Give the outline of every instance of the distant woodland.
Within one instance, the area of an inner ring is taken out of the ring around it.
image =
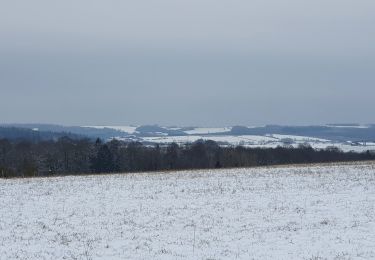
[[[322,150],[316,150],[307,145],[302,145],[297,148],[289,147],[265,148],[225,147],[221,147],[213,141],[200,141],[180,146],[174,143],[164,146],[146,146],[136,142],[128,143],[116,140],[104,142],[99,139],[95,141],[88,139],[74,139],[67,137],[62,137],[55,141],[39,141],[35,142],[23,140],[13,141],[6,139],[0,139],[0,178],[18,177],[46,176],[75,174],[124,173],[142,171],[152,171],[186,169],[197,169],[243,167],[290,164],[346,161],[375,160],[375,155],[369,151],[362,153],[349,152],[345,153],[334,147]]]

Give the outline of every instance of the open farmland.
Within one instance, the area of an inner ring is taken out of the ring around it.
[[[129,174],[0,180],[0,259],[375,259],[375,164],[370,162],[348,164],[274,167],[264,168],[211,170]]]

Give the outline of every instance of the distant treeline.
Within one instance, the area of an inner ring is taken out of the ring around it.
[[[286,164],[310,163],[344,161],[375,160],[375,155],[369,151],[362,153],[349,152],[345,153],[334,147],[322,150],[315,150],[309,146],[303,144],[297,148],[289,147],[265,148],[225,147],[221,147],[213,141],[198,141],[194,143],[180,146],[174,143],[166,146],[145,146],[137,142],[128,143],[115,140],[106,143],[98,139],[94,141],[87,139],[75,139],[63,137],[55,141],[41,141],[37,142],[23,141],[10,141],[6,139],[0,139],[0,177],[20,177],[77,174],[149,171],[187,169],[225,168],[234,167],[245,167]]]

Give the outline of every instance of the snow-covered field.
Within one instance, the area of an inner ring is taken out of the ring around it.
[[[275,167],[267,168],[188,171],[161,173],[148,173],[113,175],[0,180],[0,259],[292,259],[375,259],[375,164],[366,162],[355,164]]]
[[[230,132],[232,128],[233,127],[224,127],[220,128],[194,128],[193,130],[183,131],[186,133],[190,135],[194,135],[207,134],[221,133]]]
[[[189,130],[177,127],[161,127],[167,130],[179,130],[185,134],[181,135],[169,135],[166,133],[157,132],[149,133],[145,136],[142,136],[137,130],[137,126],[84,126],[87,127],[102,129],[112,129],[120,131],[129,135],[130,136],[115,136],[111,138],[126,141],[136,141],[154,144],[169,144],[173,142],[177,143],[181,145],[188,143],[192,143],[198,140],[211,140],[219,143],[223,146],[227,145],[234,146],[240,145],[246,147],[252,147],[273,148],[286,145],[296,147],[302,144],[307,144],[316,149],[325,149],[334,146],[345,152],[353,151],[356,152],[375,151],[375,142],[361,142],[339,141],[335,141],[308,136],[274,134],[258,135],[230,135],[231,127],[193,127]],[[330,127],[343,128],[367,128],[370,126],[360,125],[354,125],[346,126],[334,125]]]
[[[277,141],[277,139],[270,137],[265,136],[249,135],[234,136],[226,135],[221,136],[209,135],[192,135],[188,136],[176,136],[154,137],[144,137],[143,140],[145,141],[159,143],[170,143],[174,142],[180,144],[191,143],[201,139],[204,140],[211,140],[217,142],[224,142],[232,145],[247,144],[263,144],[269,142],[273,142]]]
[[[104,128],[113,129],[119,131],[121,131],[125,133],[132,134],[136,133],[136,130],[138,126],[82,126],[84,127],[100,129],[106,129]]]
[[[280,135],[272,135],[263,136],[255,135],[241,135],[237,136],[229,135],[200,135],[178,136],[169,136],[147,137],[141,138],[141,141],[163,144],[166,144],[174,142],[181,145],[181,144],[192,143],[198,140],[211,140],[217,142],[235,146],[240,145],[246,147],[251,147],[274,148],[278,146],[284,146],[286,143],[294,147],[297,147],[302,144],[307,144],[316,149],[325,149],[334,146],[346,152],[352,151],[359,152],[363,152],[368,150],[375,151],[375,144],[370,142],[363,144],[353,145],[349,143],[337,142],[333,142],[328,140],[304,136]]]

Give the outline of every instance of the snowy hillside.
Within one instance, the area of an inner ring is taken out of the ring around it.
[[[0,180],[0,259],[291,259],[375,259],[375,166],[372,162],[362,164],[241,169],[128,174],[116,175]]]
[[[91,126],[92,128],[101,129],[111,129],[122,132],[124,135],[111,136],[114,138],[127,141],[137,141],[149,144],[168,144],[174,142],[180,144],[191,143],[201,139],[204,140],[212,140],[217,142],[223,146],[235,146],[239,145],[247,147],[262,147],[266,148],[286,145],[296,147],[307,144],[314,148],[321,149],[334,146],[339,148],[346,152],[351,151],[361,152],[369,150],[375,151],[375,127],[360,125],[328,125],[326,126],[296,127],[268,126],[256,127],[225,127],[217,128],[187,127],[183,128],[179,127],[145,126],[138,127],[132,126]]]
[[[39,124],[14,124],[2,126],[11,130],[11,127],[32,129],[32,137],[38,136],[42,137],[44,132],[47,131],[53,132],[54,136],[69,135],[81,137],[88,137],[92,139],[100,138],[106,140],[117,139],[127,141],[136,141],[144,143],[145,145],[166,144],[174,142],[181,144],[194,142],[201,139],[206,140],[212,140],[217,142],[222,146],[235,146],[240,145],[248,147],[266,147],[289,146],[298,147],[296,146],[308,144],[314,148],[323,149],[334,146],[340,148],[344,151],[352,151],[361,152],[369,150],[375,152],[375,125],[340,124],[315,126],[282,126],[278,125],[254,126],[203,127],[189,127],[149,125],[143,125],[139,126],[135,125],[113,126],[104,125],[94,126],[67,126]],[[9,136],[1,136],[0,132],[0,138],[6,138]]]

